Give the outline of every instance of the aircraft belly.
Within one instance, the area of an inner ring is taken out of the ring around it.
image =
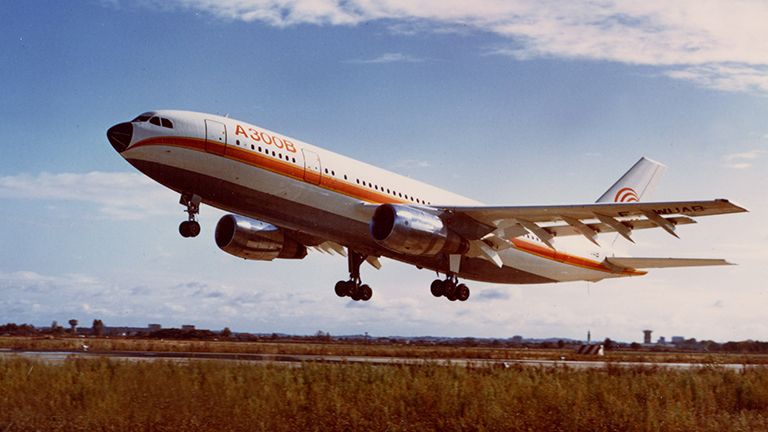
[[[237,162],[220,156],[189,149],[159,145],[130,149],[124,153],[125,158],[140,171],[162,184],[178,192],[191,192],[203,197],[203,202],[226,211],[265,221],[284,228],[348,246],[363,253],[382,256],[443,273],[448,270],[444,257],[416,257],[394,253],[383,249],[372,240],[369,231],[370,213],[359,205],[361,201],[294,178]],[[486,282],[528,284],[572,280],[567,270],[554,271],[550,268],[554,263],[521,251],[509,250],[502,255],[506,266],[499,268],[485,259],[463,257],[459,277]],[[557,267],[573,267],[561,264]]]

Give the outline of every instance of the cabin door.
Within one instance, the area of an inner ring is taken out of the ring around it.
[[[227,137],[226,134],[226,125],[220,122],[206,119],[205,121],[206,131],[206,151],[213,154],[224,155],[226,150]]]
[[[318,154],[310,150],[302,149],[304,160],[304,181],[317,185],[321,184],[322,175],[320,158]]]

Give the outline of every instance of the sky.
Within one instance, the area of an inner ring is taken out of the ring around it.
[[[75,318],[86,326],[98,317],[107,325],[194,324],[199,327],[263,333],[417,335],[471,337],[567,337],[640,341],[643,329],[654,329],[654,335],[717,340],[768,340],[768,224],[768,25],[768,5],[763,1],[572,1],[232,0],[67,1],[0,1],[0,226],[0,321],[46,325]],[[698,225],[679,227],[680,240],[658,230],[635,233],[632,256],[727,258],[738,266],[655,270],[642,278],[521,286],[470,282],[473,297],[463,304],[432,298],[428,288],[435,274],[386,259],[381,270],[363,266],[363,279],[374,288],[374,300],[363,304],[334,296],[333,283],[347,276],[346,259],[314,252],[302,261],[242,261],[218,250],[212,231],[222,212],[205,206],[201,212],[202,234],[196,239],[181,239],[176,228],[185,215],[176,195],[137,172],[112,149],[105,137],[106,128],[152,109],[182,109],[229,115],[491,204],[571,204],[592,202],[643,155],[669,166],[653,200],[729,199],[749,209],[750,213],[698,219]]]

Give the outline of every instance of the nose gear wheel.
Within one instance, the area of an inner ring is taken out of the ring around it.
[[[198,236],[201,231],[201,227],[199,223],[196,219],[196,217],[199,213],[199,208],[202,198],[197,195],[184,193],[186,194],[182,194],[179,202],[186,207],[185,211],[188,215],[188,220],[182,222],[179,226],[179,231],[182,236],[186,238]]]

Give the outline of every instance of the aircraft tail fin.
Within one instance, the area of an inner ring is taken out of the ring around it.
[[[654,190],[661,176],[666,169],[665,165],[647,158],[643,157],[628,170],[628,171],[601,196],[597,199],[596,203],[602,203],[611,202],[620,203],[639,202],[643,197],[647,198]]]

